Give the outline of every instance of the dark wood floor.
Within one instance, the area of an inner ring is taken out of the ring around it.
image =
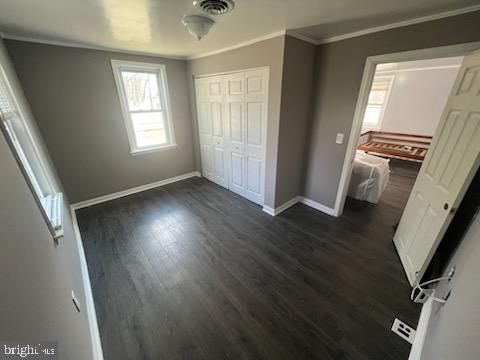
[[[296,205],[277,217],[270,217],[254,204],[204,179],[194,178],[77,211],[79,224],[86,252],[104,352],[105,360],[140,359],[374,359],[407,359],[410,346],[389,330],[395,316],[416,327],[420,308],[409,301],[409,287],[392,243],[393,229],[391,225],[401,214],[400,206],[406,201],[401,194],[413,183],[408,171],[398,171],[403,175],[397,176],[394,168],[390,185],[378,206],[348,200],[343,218],[333,218],[301,204]]]

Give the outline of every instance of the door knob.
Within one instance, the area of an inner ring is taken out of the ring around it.
[[[447,210],[449,206],[448,203],[445,203],[444,206],[444,210]]]

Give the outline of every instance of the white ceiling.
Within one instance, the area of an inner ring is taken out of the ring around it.
[[[232,12],[221,16],[213,17],[216,23],[209,34],[199,42],[190,36],[180,21],[184,15],[199,13],[190,0],[0,0],[0,31],[8,38],[20,38],[48,42],[66,42],[91,47],[98,47],[180,57],[189,57],[218,50],[284,30],[292,29],[297,33],[319,40],[369,28],[472,6],[479,5],[479,0],[303,0],[236,0],[236,7]]]

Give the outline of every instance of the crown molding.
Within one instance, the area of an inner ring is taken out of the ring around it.
[[[283,30],[276,32],[259,37],[246,41],[239,43],[235,45],[223,48],[213,51],[204,53],[197,55],[195,55],[188,57],[188,60],[192,60],[210,56],[218,54],[239,48],[256,43],[273,38],[284,35],[286,34],[286,30]]]
[[[331,37],[318,40],[318,45],[330,43],[348,39],[382,31],[403,27],[407,26],[441,19],[473,12],[480,10],[480,5],[475,5],[468,7],[464,8],[450,11],[443,12],[435,14],[412,19],[379,26],[366,29],[346,34]]]
[[[31,37],[11,34],[3,32],[0,32],[0,36],[4,39],[11,40],[22,41],[50,45],[68,47],[95,50],[114,52],[134,55],[155,57],[167,59],[178,60],[186,60],[189,58],[185,56],[178,56],[164,55],[150,52],[136,51],[117,48],[93,45],[63,40],[54,40],[42,39],[35,37]]]
[[[310,43],[314,45],[318,45],[322,43],[318,40],[313,38],[306,35],[301,34],[291,30],[287,30],[286,35],[293,37],[306,42]]]

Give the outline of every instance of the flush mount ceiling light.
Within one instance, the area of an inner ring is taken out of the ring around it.
[[[207,35],[214,22],[213,20],[205,16],[199,15],[189,15],[183,17],[182,22],[187,28],[190,34],[195,37],[199,40],[206,35]]]
[[[193,5],[201,9],[205,13],[212,15],[219,15],[224,14],[232,10],[235,5],[233,0],[194,0]]]

